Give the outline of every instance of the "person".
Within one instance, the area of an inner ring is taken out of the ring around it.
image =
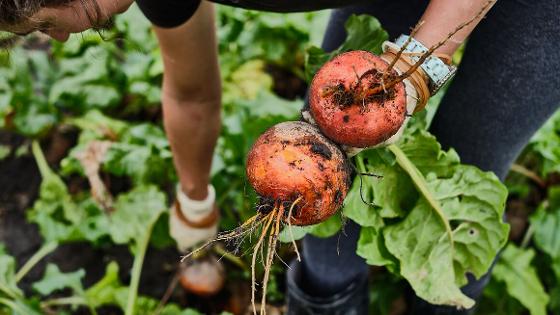
[[[452,55],[465,40],[469,38],[460,67],[435,116],[431,129],[443,146],[455,148],[464,162],[496,173],[503,180],[511,164],[533,134],[557,108],[560,101],[560,60],[557,56],[560,44],[560,3],[556,0],[510,0],[497,2],[475,29],[476,22],[464,28],[436,51],[440,55]],[[172,233],[182,251],[215,236],[219,215],[214,203],[216,193],[210,184],[209,174],[214,146],[220,130],[220,82],[213,7],[210,2],[198,0],[137,0],[138,5],[153,24],[161,49],[164,66],[162,97],[165,127],[174,155],[174,161],[180,180],[177,193],[177,202],[172,213]],[[352,14],[370,14],[376,16],[393,40],[400,34],[407,34],[418,21],[424,22],[413,37],[420,46],[429,47],[441,40],[460,23],[471,18],[486,4],[488,0],[368,0],[213,0],[218,3],[249,9],[283,12],[307,11],[334,8],[321,46],[328,51],[335,49],[345,38],[344,22]],[[355,254],[359,227],[350,221],[345,228],[345,234],[324,239],[307,236],[303,242],[303,261],[288,272],[288,314],[367,314],[367,289],[365,281],[368,269],[363,259]],[[0,29],[22,35],[35,31],[44,32],[56,40],[65,41],[69,35],[102,25],[111,16],[126,11],[133,0],[5,0],[0,2]],[[431,305],[414,296],[409,304],[410,314],[465,314],[470,311]],[[479,279],[472,279],[463,290],[471,297],[478,298],[489,276]],[[435,82],[424,82],[433,86]]]

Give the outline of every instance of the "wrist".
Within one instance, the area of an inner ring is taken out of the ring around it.
[[[403,81],[405,85],[407,96],[407,113],[412,114],[421,110],[425,107],[431,95],[429,89],[429,79],[426,73],[422,69],[420,66]],[[394,65],[393,67],[400,75],[410,70],[413,66],[415,62],[409,58],[407,54],[398,55],[400,47],[394,43],[386,42],[382,44],[384,52],[381,56],[385,61]]]
[[[436,55],[425,55],[429,52],[429,48],[414,38],[406,35],[401,35],[396,39],[394,43],[398,48],[399,50],[403,49],[403,55],[409,58],[414,63],[421,62],[420,68],[422,69],[429,79],[428,84],[431,95],[433,95],[448,81],[452,78],[456,71],[456,67],[447,64],[442,60],[445,59],[449,60],[451,57],[446,57],[441,59]],[[389,48],[393,48],[390,45]]]

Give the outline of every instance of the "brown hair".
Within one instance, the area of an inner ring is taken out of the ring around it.
[[[100,16],[100,9],[96,1],[97,0],[0,0],[0,25],[11,25],[19,23],[23,21],[31,16],[42,8],[49,7],[55,7],[69,4],[74,1],[79,1],[84,8],[89,19],[94,23]],[[93,15],[91,10],[93,10]]]

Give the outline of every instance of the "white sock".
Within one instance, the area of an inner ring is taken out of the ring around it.
[[[180,206],[180,210],[185,218],[190,221],[195,222],[199,222],[201,221],[210,215],[214,208],[214,206],[216,195],[215,189],[212,185],[208,185],[208,193],[207,197],[203,200],[194,200],[190,198],[185,194],[181,188],[180,183],[177,186],[177,198]]]

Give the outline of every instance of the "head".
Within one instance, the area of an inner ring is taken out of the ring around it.
[[[124,12],[128,9],[134,0],[0,0],[0,31],[6,31],[20,35],[24,35],[36,31],[40,31],[59,41],[65,41],[71,33],[78,33],[93,28],[100,28],[107,24],[114,15]]]

